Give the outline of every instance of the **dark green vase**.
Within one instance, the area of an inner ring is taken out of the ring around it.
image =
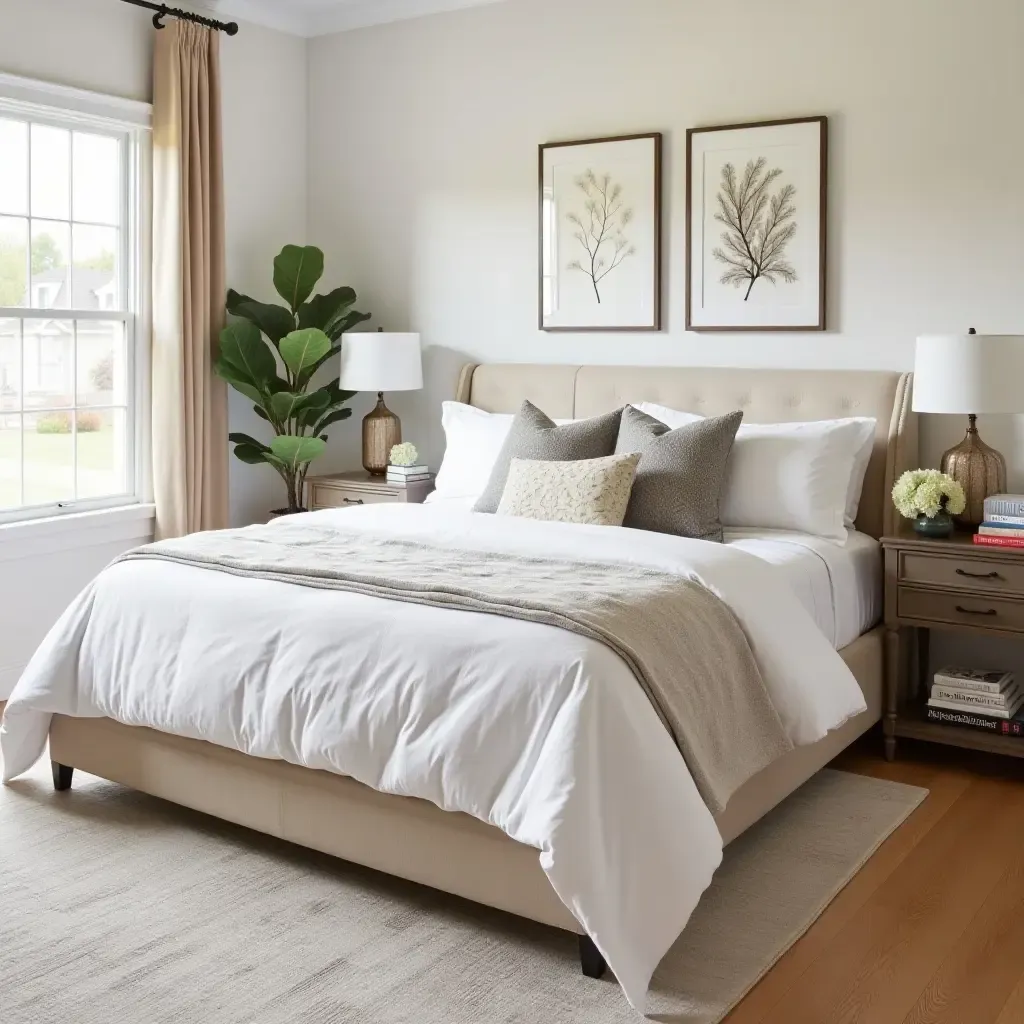
[[[949,537],[954,531],[954,521],[948,512],[942,509],[932,519],[922,514],[913,522],[913,530],[924,537],[935,538],[942,538]]]

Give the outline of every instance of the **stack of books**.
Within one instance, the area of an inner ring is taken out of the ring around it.
[[[1024,547],[1024,495],[1010,494],[996,494],[985,499],[984,506],[985,519],[974,538],[975,544],[1005,547]]]
[[[926,718],[930,721],[979,729],[1000,734],[1024,737],[1024,694],[1011,672],[974,670],[959,668],[944,668],[935,673],[926,709]]]
[[[423,465],[413,466],[401,466],[389,465],[387,471],[387,482],[405,485],[414,482],[430,479],[430,472],[428,467]]]

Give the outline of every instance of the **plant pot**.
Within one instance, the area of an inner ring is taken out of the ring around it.
[[[913,530],[923,536],[933,538],[945,538],[950,536],[954,529],[954,520],[948,512],[942,509],[934,517],[930,518],[923,514],[919,515],[913,523]]]
[[[306,513],[308,510],[303,507],[292,512],[287,509],[282,509],[272,510],[268,515],[268,523],[280,518],[290,515]]]

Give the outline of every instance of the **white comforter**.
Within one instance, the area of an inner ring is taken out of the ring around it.
[[[603,952],[633,1006],[642,1010],[652,971],[686,923],[721,859],[722,841],[677,749],[626,665],[603,645],[554,627],[470,612],[439,609],[235,576],[154,561],[132,561],[107,568],[73,603],[40,647],[14,691],[0,732],[5,782],[25,771],[43,752],[51,713],[107,717],[355,778],[377,790],[428,799],[444,809],[468,812],[536,849],[551,884]],[[344,515],[346,527],[478,548],[642,564],[700,579],[730,604],[744,628],[782,721],[795,744],[812,743],[865,707],[856,681],[774,568],[750,554],[720,545],[625,529],[570,525],[474,514],[439,506],[393,506],[314,513],[325,521]]]

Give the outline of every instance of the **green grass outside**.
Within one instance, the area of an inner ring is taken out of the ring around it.
[[[71,498],[73,491],[73,438],[71,434],[41,434],[31,429],[24,433],[24,452],[26,463],[26,498],[28,503],[35,504]],[[79,497],[97,496],[109,492],[115,471],[115,460],[113,429],[107,428],[95,432],[80,433],[77,438],[79,478]],[[21,435],[20,430],[0,430],[0,509],[21,504],[20,481]]]

